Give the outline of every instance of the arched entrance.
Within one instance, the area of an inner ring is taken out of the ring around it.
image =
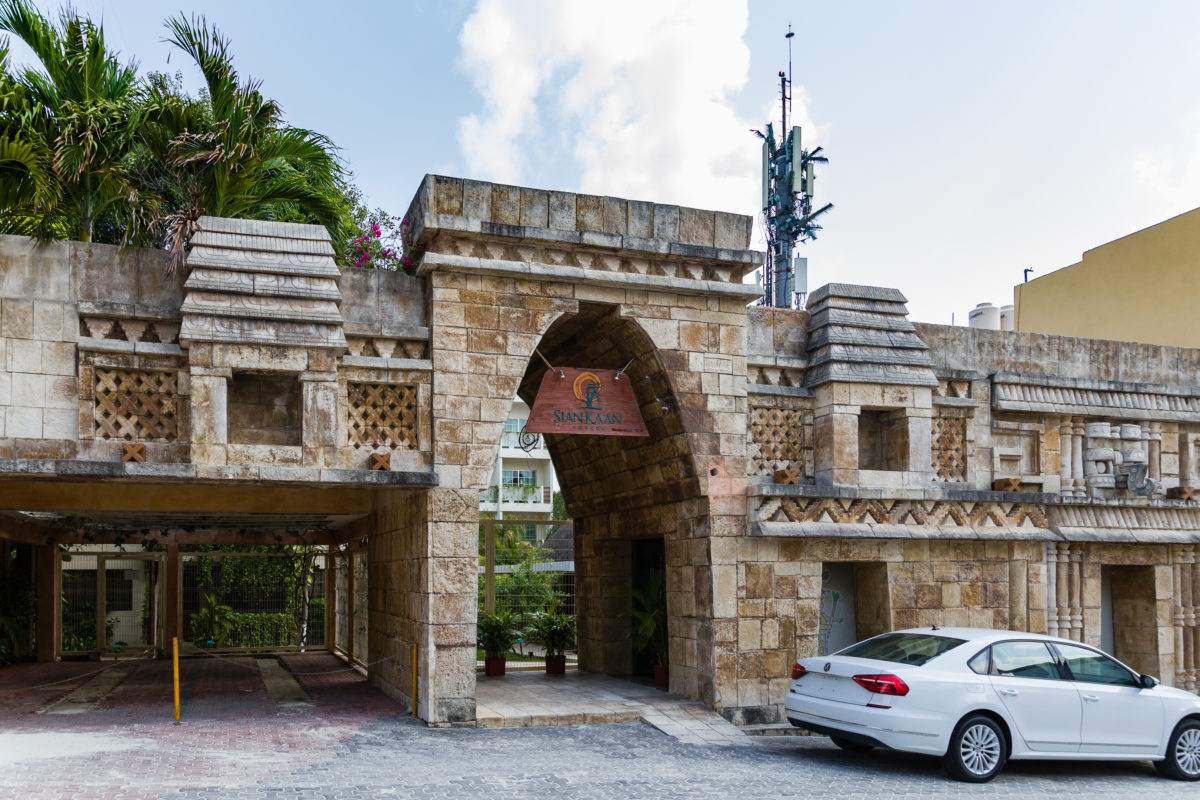
[[[575,529],[576,606],[578,619],[580,669],[624,676],[648,665],[635,663],[636,644],[631,641],[631,597],[635,573],[642,585],[665,570],[672,691],[699,698],[702,673],[712,674],[700,653],[711,647],[711,574],[708,563],[695,563],[694,555],[704,556],[704,540],[691,534],[707,528],[707,505],[684,416],[659,350],[636,322],[623,316],[615,305],[581,303],[579,313],[558,319],[547,331],[537,349],[551,364],[623,371],[630,379],[649,435],[643,438],[554,434],[545,436]],[[532,358],[518,393],[531,405],[547,368],[541,357]]]

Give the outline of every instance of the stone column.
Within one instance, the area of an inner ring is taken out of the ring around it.
[[[859,454],[858,429],[859,406],[835,404],[835,393],[840,388],[844,394],[846,387],[833,384],[825,384],[815,390],[813,424],[815,480],[817,485],[833,485],[854,486],[858,485],[858,458]]]
[[[1067,565],[1069,569],[1069,599],[1067,608],[1069,623],[1069,632],[1068,637],[1077,641],[1083,641],[1083,602],[1082,545],[1076,544],[1067,545],[1068,554],[1067,559]]]
[[[61,573],[58,567],[59,555],[55,546],[49,545],[39,545],[35,547],[36,557],[36,637],[35,642],[37,662],[51,662],[55,660],[61,632],[58,602],[61,595]]]
[[[1084,436],[1084,419],[1080,417],[1074,420],[1071,457],[1072,463],[1072,470],[1074,477],[1074,496],[1081,497],[1085,495],[1083,456]]]
[[[905,421],[907,428],[909,447],[906,482],[910,488],[928,488],[932,482],[932,409],[931,402],[924,407],[914,407],[907,409]],[[931,396],[930,389],[915,388],[913,394]]]
[[[336,371],[327,372],[305,371],[299,375],[301,391],[303,463],[308,466],[323,467],[337,467],[338,426],[338,384]]]
[[[1147,450],[1148,460],[1149,477],[1155,482],[1156,486],[1161,483],[1162,426],[1159,422],[1147,423],[1144,429],[1148,431],[1148,446]]]
[[[373,512],[368,547],[369,571],[368,602],[370,680],[384,692],[406,703],[412,702],[412,647],[417,646],[416,714],[429,723],[469,722],[475,719],[475,646],[478,502],[478,491],[438,489],[414,491],[395,490],[380,494]]]
[[[1060,428],[1059,458],[1060,462],[1060,493],[1064,496],[1072,496],[1074,487],[1074,474],[1072,468],[1072,444],[1074,427],[1070,418],[1065,418]]]
[[[192,366],[190,370],[190,398],[191,460],[193,464],[222,465],[226,464],[226,446],[228,442],[228,386],[233,371],[229,368],[213,368]]]

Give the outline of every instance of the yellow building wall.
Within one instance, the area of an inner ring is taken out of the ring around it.
[[[1200,209],[1196,209],[1085,252],[1082,261],[1014,287],[1015,329],[1020,331],[1190,347],[1200,347]]]

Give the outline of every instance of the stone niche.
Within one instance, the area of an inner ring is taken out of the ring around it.
[[[228,427],[230,444],[284,446],[300,447],[302,438],[300,392],[299,382],[294,375],[277,375],[234,372],[228,388]]]
[[[187,349],[191,388],[191,450],[193,463],[216,465],[274,464],[328,467],[337,465],[338,359],[347,349],[340,309],[339,275],[328,234],[322,226],[202,217],[186,263],[189,270],[181,312],[180,346]]]
[[[909,441],[906,418],[904,409],[888,409],[864,408],[859,411],[858,431],[859,469],[878,471],[907,471],[909,467]]]

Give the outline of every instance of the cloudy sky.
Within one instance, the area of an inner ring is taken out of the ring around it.
[[[1039,275],[1077,261],[1082,251],[1200,205],[1200,4],[1190,0],[1013,0],[985,3],[956,0],[848,0],[821,4],[758,0],[417,0],[411,2],[194,0],[183,10],[205,14],[230,38],[238,67],[282,103],[292,123],[324,132],[335,141],[371,203],[401,214],[425,172],[756,213],[759,193],[759,144],[749,131],[777,118],[778,71],[786,66],[785,31],[794,26],[795,114],[808,142],[823,145],[831,162],[817,177],[817,200],[835,203],[819,241],[805,245],[811,289],[830,280],[900,287],[917,319],[961,323],[977,302],[1007,303],[1026,266]],[[177,7],[149,0],[74,0],[80,11],[102,19],[111,45],[149,70],[182,70],[189,85],[197,85],[194,69],[162,42],[162,19]]]

